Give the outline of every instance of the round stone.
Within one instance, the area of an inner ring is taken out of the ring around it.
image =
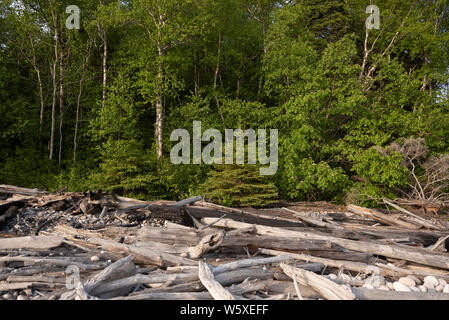
[[[429,282],[424,282],[423,286],[424,286],[429,290],[434,290],[435,288],[434,284]]]
[[[13,295],[9,293],[5,293],[7,294],[3,294],[2,297],[4,300],[11,300],[13,297]]]
[[[448,284],[447,283],[444,279],[439,279],[439,285],[442,285],[443,287]]]
[[[101,259],[97,256],[95,255],[93,256],[89,259],[93,262],[97,262]]]
[[[397,281],[409,287],[415,287],[416,285],[415,281],[412,278],[408,277],[402,277]]]
[[[422,292],[427,292],[428,291],[427,287],[423,286],[425,285],[421,285],[417,288]]]
[[[420,292],[420,291],[417,287],[413,286],[408,287],[414,292]]]
[[[446,284],[443,289],[443,293],[449,293],[449,284]]]
[[[19,295],[17,298],[17,300],[28,300],[28,298],[27,297],[23,295]]]
[[[398,292],[411,292],[412,290],[407,286],[399,282],[394,282],[393,285],[394,290]]]
[[[424,279],[424,284],[429,283],[429,284],[433,284],[433,287],[435,287],[439,285],[439,281],[436,277],[432,276],[426,276]]]
[[[413,279],[417,285],[421,285],[423,282],[418,278],[412,275],[408,275],[407,278]]]
[[[385,285],[382,285],[377,289],[385,291],[390,291],[390,288],[389,287]]]
[[[386,286],[389,288],[391,289],[389,290],[394,290],[393,283],[390,282],[386,282]]]
[[[435,290],[438,292],[442,292],[444,288],[444,286],[440,285],[439,285],[435,287]]]

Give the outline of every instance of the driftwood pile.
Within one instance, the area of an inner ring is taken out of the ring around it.
[[[449,300],[449,225],[444,219],[423,217],[398,206],[390,201],[384,200],[393,211],[374,210],[351,205],[344,207],[320,203],[312,204],[286,204],[280,208],[239,210],[208,203],[197,197],[178,202],[145,202],[104,193],[100,191],[83,193],[46,192],[9,186],[0,185],[0,300],[89,300],[94,299],[137,300],[152,299],[161,300],[188,299],[201,300],[320,299],[349,300],[384,299]]]

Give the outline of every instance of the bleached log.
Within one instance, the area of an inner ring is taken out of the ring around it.
[[[102,284],[107,281],[115,280],[118,278],[123,278],[136,273],[135,265],[131,261],[131,256],[128,256],[115,262],[96,275],[88,281],[86,283],[84,287],[87,293],[92,294],[95,292],[96,288]]]
[[[402,260],[410,261],[421,264],[440,268],[449,269],[449,257],[445,255],[436,253],[432,253],[425,249],[415,248],[408,248],[405,246],[382,244],[370,241],[357,241],[318,234],[313,232],[301,231],[295,231],[279,228],[256,225],[256,233],[263,235],[273,235],[283,237],[288,237],[302,239],[326,240],[339,245],[347,249],[355,251],[379,255]],[[217,223],[218,226],[228,228],[245,228],[250,226],[249,224],[226,219]],[[201,220],[207,224],[211,219],[205,218]]]
[[[212,271],[209,266],[201,261],[199,261],[199,269],[198,274],[201,282],[215,300],[236,300],[236,298],[217,281],[215,279]]]
[[[108,250],[114,252],[125,252],[131,255],[135,259],[144,263],[150,264],[154,264],[159,266],[174,265],[195,265],[198,263],[196,261],[188,259],[174,255],[147,249],[119,243],[113,241],[96,238],[90,238],[88,241],[95,244],[100,245],[104,250]]]
[[[204,255],[206,253],[213,250],[217,249],[223,241],[225,234],[224,232],[218,232],[216,233],[207,235],[201,239],[201,240],[197,246],[188,249],[188,256],[193,259],[197,259]]]
[[[374,220],[378,221],[387,225],[395,226],[399,226],[410,229],[416,229],[419,227],[414,224],[400,220],[398,216],[392,215],[386,215],[372,209],[365,208],[354,205],[348,205],[347,208],[350,212],[357,214],[364,217],[370,218]]]
[[[102,266],[98,264],[85,264],[75,261],[68,259],[43,258],[28,257],[20,256],[7,256],[5,257],[0,257],[0,262],[22,262],[30,264],[48,265],[69,266],[75,266],[85,270],[97,270],[102,268]]]
[[[338,284],[322,276],[316,274],[312,272],[293,267],[285,264],[281,264],[281,267],[286,274],[291,278],[296,277],[297,281],[303,285],[307,285],[320,294],[324,298],[328,300],[354,300],[355,296],[354,295],[349,288]]]
[[[279,263],[293,260],[294,258],[288,255],[281,256],[267,258],[253,259],[240,260],[224,264],[213,268],[213,273],[216,274],[227,272],[239,269],[274,263]]]
[[[58,247],[62,244],[64,240],[62,237],[52,236],[53,237],[45,236],[25,236],[27,237],[7,238],[0,239],[0,250],[26,249],[47,250],[53,248]]]

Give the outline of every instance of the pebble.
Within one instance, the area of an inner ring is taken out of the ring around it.
[[[89,259],[93,262],[97,262],[101,259],[97,256],[95,255],[93,256]]]
[[[435,287],[435,290],[438,292],[442,292],[444,288],[444,286],[440,285],[439,285]]]
[[[27,297],[23,295],[19,295],[17,298],[17,300],[28,300],[28,298]]]
[[[3,294],[2,297],[4,300],[10,300],[14,297],[9,293],[5,293],[7,294]]]
[[[412,278],[408,277],[402,277],[397,281],[409,287],[415,287],[416,285],[415,281]]]
[[[338,278],[337,275],[333,274],[330,274],[328,275],[329,279],[334,280],[336,280]]]
[[[51,301],[56,300],[56,296],[54,295],[52,295],[47,299]]]
[[[428,288],[423,285],[419,285],[421,286],[418,286],[418,289],[422,292],[427,292]]]
[[[430,290],[434,290],[435,289],[435,285],[433,283],[429,282],[424,282],[424,286],[428,289]]]
[[[399,282],[394,282],[393,285],[394,290],[398,292],[411,292],[412,290],[407,286]]]
[[[417,285],[421,285],[423,282],[418,278],[412,275],[408,275],[407,278],[410,278],[414,280]]]
[[[386,286],[391,290],[394,290],[393,284],[390,282],[386,282]]]
[[[443,279],[439,279],[439,285],[442,285],[443,287],[447,285],[447,282]]]
[[[418,288],[414,286],[410,286],[409,288],[414,292],[420,292],[420,288],[419,290]]]
[[[443,289],[443,293],[449,293],[449,284],[446,284]]]
[[[433,284],[434,288],[435,287],[439,285],[439,281],[436,277],[432,276],[426,276],[424,279],[424,283],[429,283]]]
[[[390,288],[389,287],[385,285],[382,285],[377,289],[385,291],[390,291]]]
[[[27,296],[31,296],[32,294],[32,290],[30,289],[25,289],[24,292]]]

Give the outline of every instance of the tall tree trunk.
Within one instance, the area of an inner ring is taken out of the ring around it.
[[[217,58],[217,62],[214,75],[214,87],[213,85],[215,99],[216,103],[223,125],[224,127],[225,125],[224,117],[221,111],[220,105],[216,91],[217,87],[217,82],[220,70],[221,57],[222,47],[222,35],[220,30],[219,32],[218,37],[218,45]]]
[[[108,50],[107,35],[106,31],[103,27],[103,82],[102,101],[104,106],[106,99],[107,82],[108,80],[107,68]]]
[[[199,94],[199,87],[200,75],[198,69],[198,59],[196,51],[194,54],[194,88],[195,96],[198,96]]]
[[[55,113],[57,93],[57,82],[56,77],[57,65],[59,61],[58,45],[59,43],[59,33],[57,25],[57,16],[53,8],[51,13],[53,21],[53,26],[55,35],[54,44],[54,56],[52,64],[50,67],[50,70],[52,78],[53,87],[52,108],[51,133],[49,147],[49,159],[53,161],[54,152],[54,148],[55,126]]]
[[[157,157],[159,164],[162,159],[163,153],[163,125],[164,121],[163,112],[163,90],[162,86],[163,76],[163,59],[164,53],[162,48],[158,45],[158,60],[157,82],[156,105],[156,123],[155,134],[157,142]]]
[[[77,97],[76,117],[75,122],[74,142],[73,153],[73,162],[76,163],[77,154],[78,140],[79,117],[80,113],[80,103],[82,95],[83,89],[83,84],[85,77],[86,70],[86,66],[88,62],[90,52],[89,49],[87,53],[82,68],[82,72],[80,81],[79,86],[79,91]]]
[[[98,32],[99,36],[103,43],[102,42],[103,47],[102,64],[103,79],[102,88],[102,105],[104,106],[106,100],[107,92],[108,73],[107,72],[108,50],[107,32],[105,26],[99,23],[97,24]],[[100,0],[100,6],[104,8],[104,0]]]
[[[43,119],[44,111],[44,103],[43,90],[43,86],[41,76],[41,72],[39,66],[38,67],[37,62],[34,43],[31,34],[28,34],[29,36],[30,43],[33,51],[33,55],[32,60],[33,67],[37,74],[39,88],[40,108],[40,124],[39,133],[42,134]]]
[[[64,63],[63,59],[64,57],[63,50],[61,47],[59,65],[60,65],[59,76],[59,109],[60,113],[59,132],[59,148],[58,163],[58,167],[59,171],[61,169],[62,157],[63,134],[63,130],[64,108],[64,87],[63,83],[64,79]]]

